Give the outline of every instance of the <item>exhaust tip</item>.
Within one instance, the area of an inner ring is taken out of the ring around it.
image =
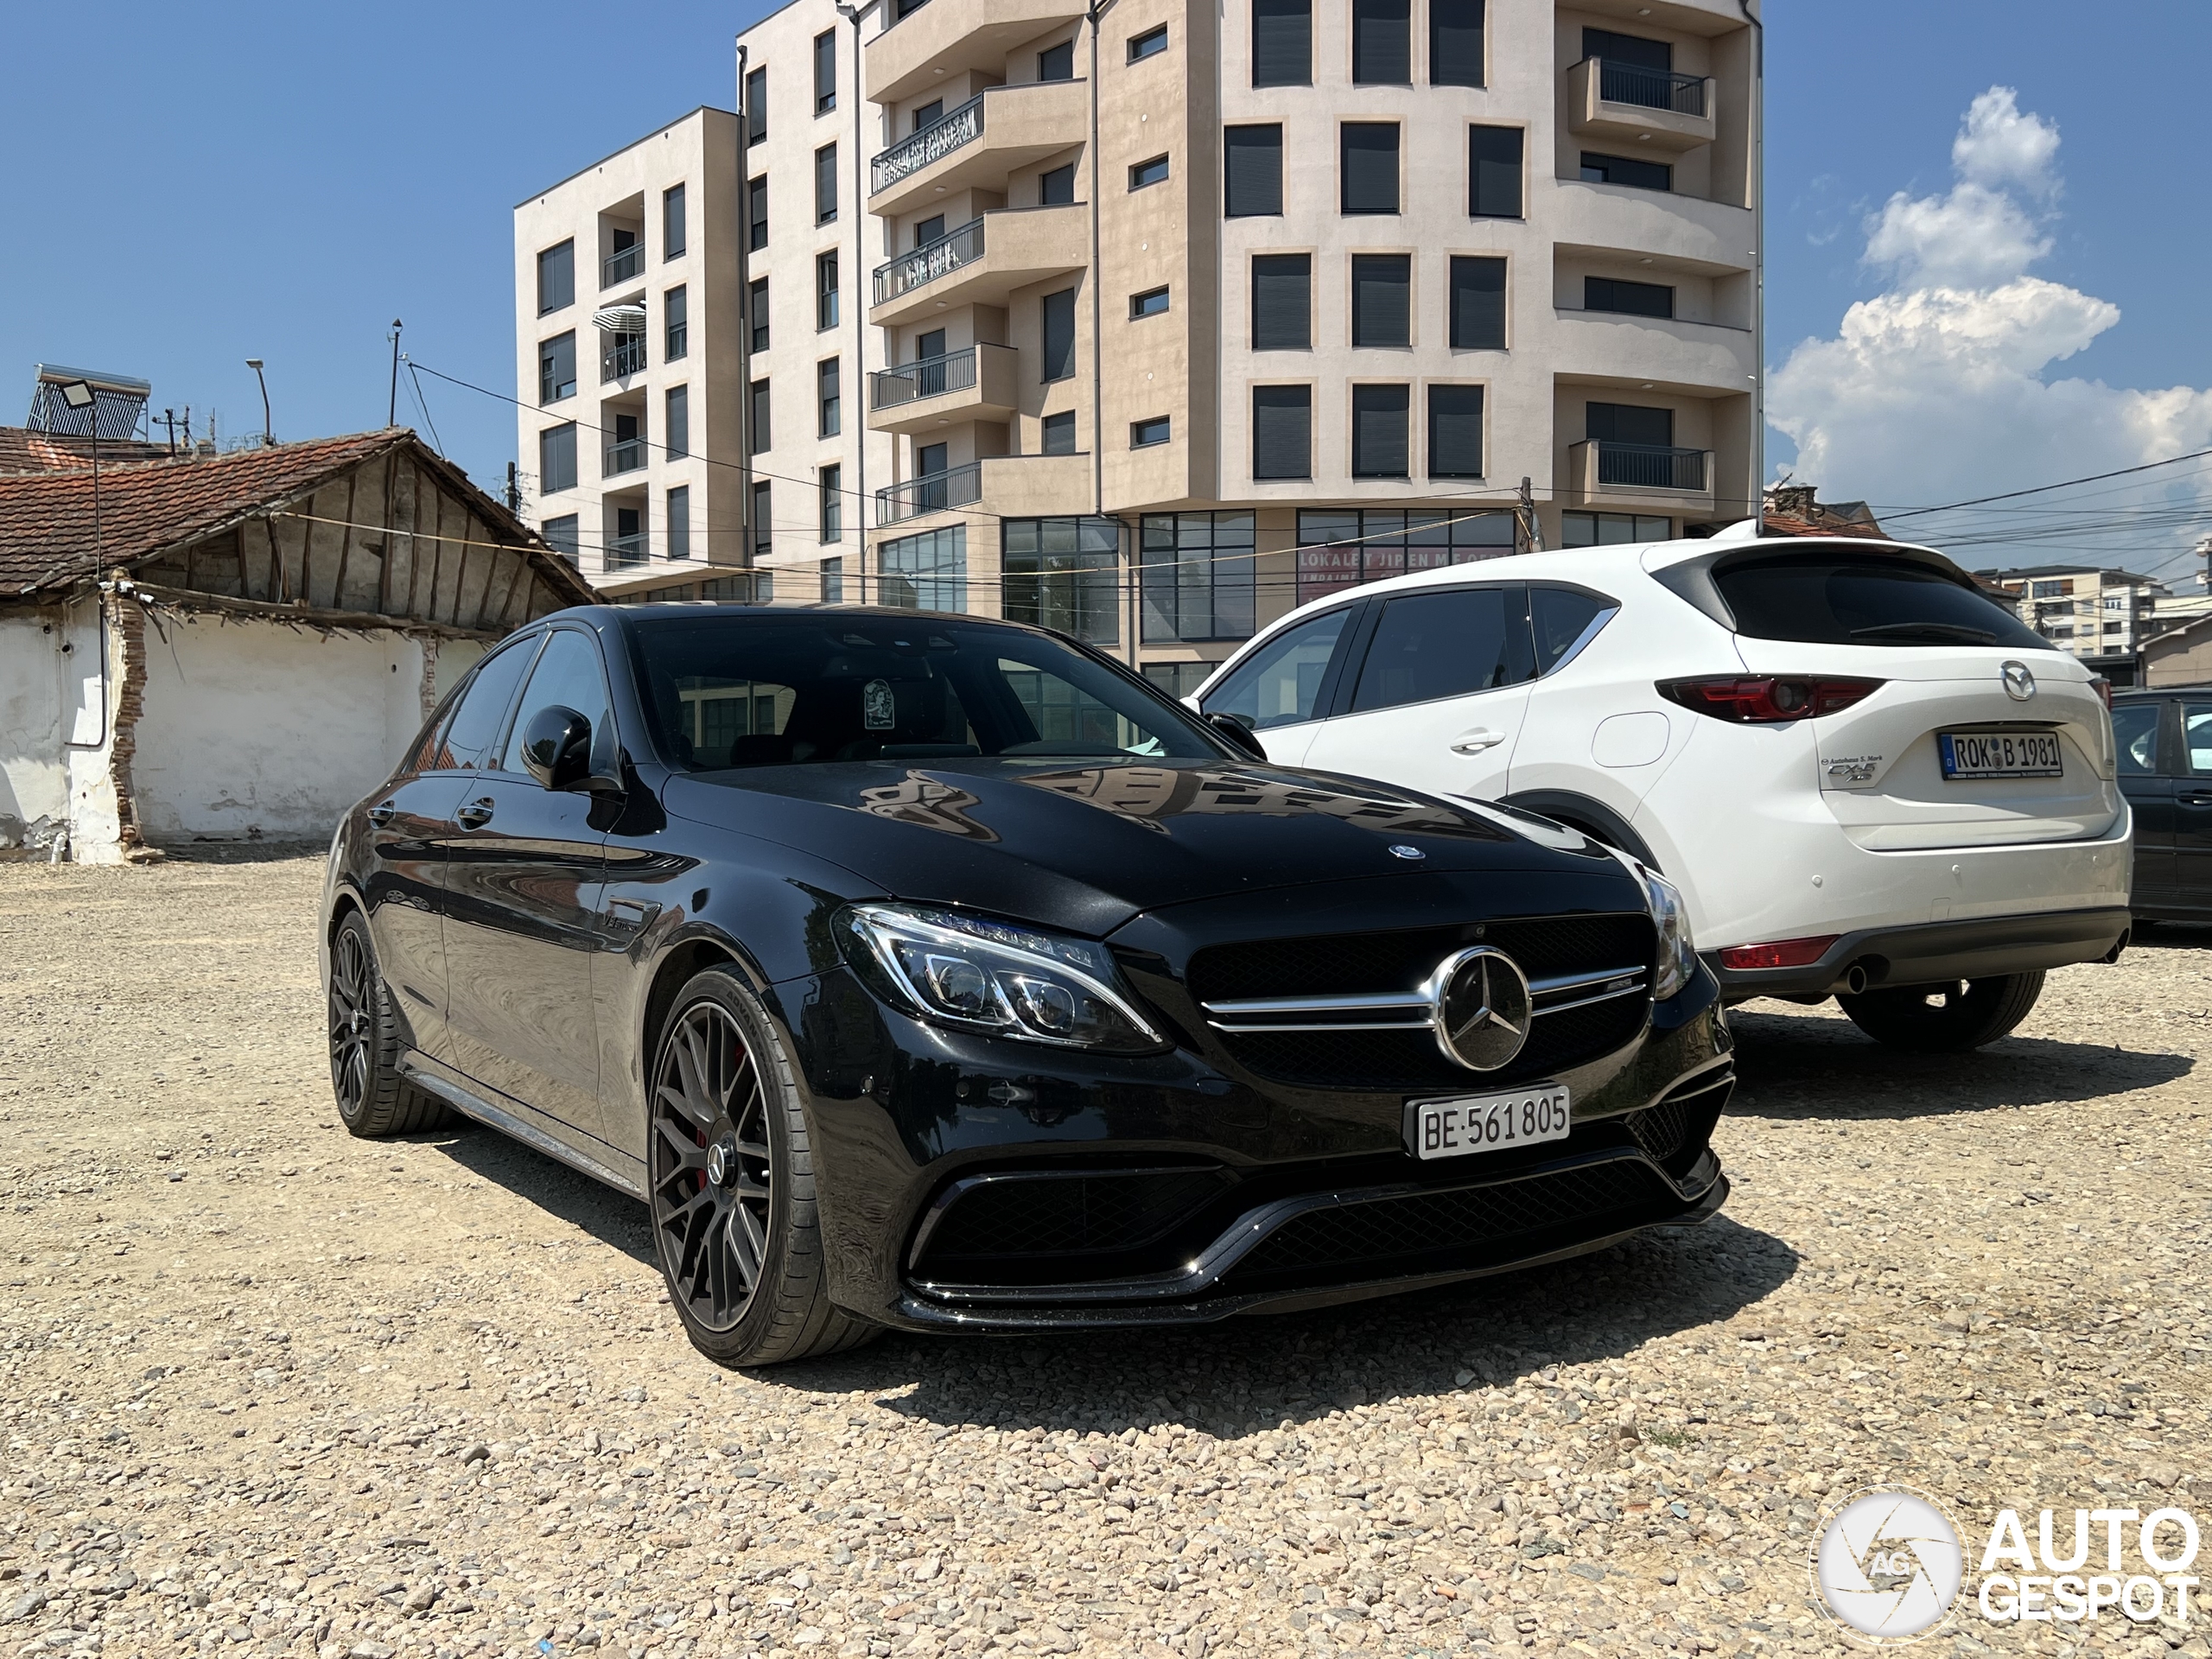
[[[1846,970],[1841,982],[1841,988],[1845,994],[1855,995],[1863,994],[1868,987],[1868,976],[1863,964],[1854,963]]]

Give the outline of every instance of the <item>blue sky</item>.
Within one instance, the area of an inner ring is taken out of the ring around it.
[[[760,10],[669,1],[638,15],[553,1],[509,9],[399,3],[373,10],[290,5],[36,7],[12,15],[0,78],[0,137],[12,162],[0,191],[12,232],[0,270],[0,420],[21,420],[37,359],[136,372],[156,383],[156,404],[217,410],[226,432],[257,424],[260,405],[245,357],[266,359],[278,437],[359,429],[385,418],[388,323],[404,316],[408,351],[423,363],[503,389],[512,379],[509,211],[515,200],[700,103],[730,102],[731,35]],[[1851,5],[1769,3],[1769,359],[1779,366],[1801,340],[1833,339],[1847,306],[1936,279],[1865,264],[1869,221],[1897,192],[1936,200],[1955,183],[1951,143],[1971,102],[1993,86],[2013,87],[2024,119],[2056,128],[2058,147],[2042,178],[2012,184],[2050,246],[2031,265],[2038,281],[2119,308],[2117,322],[2082,312],[2063,361],[2027,370],[2031,380],[2085,378],[2123,389],[2212,385],[2212,336],[2193,325],[2212,230],[2191,181],[2202,139],[2196,86],[2212,48],[2212,7],[2146,3],[2103,9],[2088,30],[2081,10],[2037,0],[1855,0]],[[1938,391],[1912,467],[1839,430],[1821,440],[1827,493],[1916,504],[2062,475],[2072,429],[2049,409],[2036,443],[1941,442],[1993,423]],[[447,450],[490,487],[513,452],[512,411],[426,378],[430,410]],[[1794,385],[1817,423],[1833,385],[1809,360]],[[1793,446],[1777,435],[1770,454],[1788,465]],[[403,381],[401,419],[420,422]]]

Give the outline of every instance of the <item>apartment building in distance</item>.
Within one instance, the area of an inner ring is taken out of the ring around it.
[[[1259,626],[1297,604],[1367,579],[1542,545],[1676,536],[1751,515],[1759,499],[1759,54],[1756,0],[1119,0],[1093,14],[1074,0],[878,0],[850,24],[829,0],[797,0],[740,37],[742,116],[697,111],[702,220],[734,265],[690,326],[735,346],[692,391],[693,469],[729,474],[705,549],[687,545],[690,571],[730,563],[772,572],[775,602],[876,601],[1035,620],[1087,638],[1180,692]],[[525,403],[542,388],[537,261],[562,238],[617,258],[662,188],[655,136],[524,205],[516,231]],[[629,527],[617,474],[540,492],[535,515],[549,530],[569,514],[619,548]],[[679,574],[642,516],[647,563],[591,578],[620,592],[666,590]],[[652,303],[668,283],[650,248],[651,278],[577,295],[580,331],[610,302]],[[523,416],[524,468],[560,410],[550,400]],[[649,406],[671,375],[657,359],[641,372]],[[624,413],[617,376],[594,406]]]
[[[1991,569],[1974,574],[2016,598],[2018,616],[2059,648],[2076,657],[2120,685],[2135,683],[2139,652],[2145,640],[2192,619],[2170,612],[2177,596],[2158,579],[2121,569],[2084,564],[2050,564],[2030,567]]]

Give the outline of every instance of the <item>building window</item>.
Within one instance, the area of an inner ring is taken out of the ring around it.
[[[1071,410],[1045,416],[1041,422],[1041,453],[1047,455],[1076,454],[1076,414]]]
[[[942,239],[945,234],[945,219],[944,214],[935,214],[918,221],[914,231],[914,247],[919,248]]]
[[[1562,545],[1568,547],[1644,543],[1673,539],[1673,522],[1669,518],[1643,515],[1568,512],[1562,514]]]
[[[1515,548],[1514,515],[1509,512],[1477,512],[1332,509],[1301,511],[1299,517],[1295,602],[1300,605],[1370,582],[1443,566],[1461,564],[1511,554]]]
[[[1075,200],[1076,167],[1073,162],[1042,172],[1039,176],[1039,206],[1068,205]]]
[[[1282,168],[1282,127],[1279,123],[1262,125],[1230,126],[1224,130],[1225,175],[1225,217],[1280,216],[1283,210]]]
[[[1171,437],[1171,421],[1169,416],[1160,416],[1134,422],[1131,425],[1131,448],[1152,447],[1169,443]]]
[[[663,200],[664,237],[664,260],[682,256],[687,250],[686,195],[685,185],[679,183],[664,190]]]
[[[1484,0],[1430,0],[1430,84],[1474,86],[1484,86]]]
[[[537,257],[538,313],[542,315],[572,304],[575,297],[575,250],[572,239],[541,251]]]
[[[878,548],[879,601],[884,605],[912,609],[961,612],[967,609],[967,569],[964,525],[957,525],[887,541]]]
[[[754,557],[767,557],[773,550],[772,533],[773,528],[772,485],[766,481],[756,481],[752,487],[752,520]]]
[[[1045,384],[1071,378],[1075,372],[1076,290],[1071,289],[1044,296],[1040,302],[1043,372],[1042,378]]]
[[[1453,257],[1450,262],[1450,345],[1455,350],[1506,348],[1506,259],[1484,257]]]
[[[1478,125],[1470,127],[1470,217],[1520,219],[1523,213],[1522,162],[1524,137],[1522,128]]]
[[[1674,411],[1669,408],[1592,402],[1586,406],[1586,439],[1592,441],[1648,448],[1672,448],[1674,437]]]
[[[748,190],[749,213],[749,249],[753,251],[766,250],[768,241],[768,181],[765,175],[751,181]]]
[[[1409,476],[1409,388],[1403,385],[1361,385],[1352,387],[1351,472],[1355,479],[1394,479]]]
[[[1142,677],[1166,696],[1179,701],[1194,694],[1220,666],[1217,663],[1206,662],[1148,663],[1141,667]]]
[[[745,101],[748,145],[758,145],[767,137],[767,81],[766,67],[750,70],[745,82]]]
[[[1075,41],[1071,39],[1045,49],[1039,54],[1039,80],[1047,82],[1070,81],[1075,78],[1074,63]]]
[[[1054,628],[1096,645],[1119,643],[1120,524],[1111,518],[1066,517],[1039,519],[1007,519],[1001,526],[1002,611],[1008,620]]]
[[[1311,258],[1310,254],[1255,255],[1252,261],[1252,349],[1256,350],[1310,350],[1312,301]]]
[[[817,224],[833,223],[838,216],[838,188],[837,145],[834,143],[816,149],[814,159],[814,182]]]
[[[842,426],[842,407],[840,359],[834,357],[823,360],[817,365],[818,435],[825,438],[838,435]]]
[[[1410,60],[1410,0],[1352,0],[1352,79],[1355,84],[1411,85],[1412,78]]]
[[[748,307],[751,327],[751,348],[753,353],[764,353],[770,348],[770,315],[767,277],[753,279],[749,285]]]
[[[818,519],[819,538],[824,543],[842,541],[842,465],[832,464],[818,469]]]
[[[1584,308],[1588,311],[1611,313],[1654,318],[1670,319],[1675,315],[1675,289],[1672,286],[1587,276],[1584,282]]]
[[[1129,38],[1127,49],[1127,61],[1135,63],[1164,52],[1168,45],[1167,28],[1164,23]]]
[[[540,380],[539,394],[541,404],[571,397],[576,390],[575,335],[572,330],[541,342],[539,359]]]
[[[1170,308],[1168,287],[1162,286],[1132,295],[1129,300],[1129,315],[1132,321],[1166,314]]]
[[[690,454],[689,437],[688,386],[681,385],[667,389],[665,395],[665,457],[671,460],[687,457]]]
[[[577,483],[577,428],[574,422],[540,430],[539,485],[541,493],[551,493],[575,488]]]
[[[1599,182],[1661,192],[1672,192],[1672,169],[1671,165],[1582,151],[1580,157],[1580,178],[1584,181]]]
[[[837,100],[836,36],[834,28],[814,37],[813,47],[814,101],[817,116],[835,111]]]
[[[569,513],[545,520],[541,526],[541,535],[550,548],[573,565],[579,561],[579,517]]]
[[[1252,86],[1258,87],[1312,84],[1312,0],[1252,0]]]
[[[1394,123],[1344,123],[1340,131],[1340,211],[1344,215],[1395,215],[1400,212],[1399,126]]]
[[[1410,255],[1354,255],[1351,261],[1351,343],[1356,346],[1402,347],[1410,345]]]
[[[1309,479],[1311,475],[1312,388],[1306,385],[1254,386],[1253,391],[1253,476],[1256,480]]]
[[[841,555],[823,559],[820,565],[820,587],[821,602],[825,605],[837,605],[844,603],[844,559]]]
[[[1132,165],[1128,169],[1129,188],[1132,192],[1165,181],[1169,177],[1169,159],[1166,155],[1161,155]]]
[[[1141,516],[1140,544],[1142,639],[1147,642],[1249,639],[1255,628],[1255,519],[1251,512],[1198,512]]]
[[[669,489],[666,493],[666,556],[671,561],[686,560],[690,555],[690,486],[679,486]]]
[[[1427,475],[1433,479],[1478,479],[1483,476],[1484,389],[1478,385],[1431,385],[1427,392]]]
[[[817,257],[817,321],[818,332],[837,327],[840,321],[840,272],[838,253],[833,251]]]
[[[938,121],[944,115],[944,99],[938,97],[916,107],[912,114],[910,132],[918,132]]]
[[[750,420],[753,452],[763,453],[772,448],[770,380],[765,378],[753,382],[750,388]]]
[[[684,285],[666,290],[664,299],[664,362],[672,362],[684,359],[688,353],[688,294]]]

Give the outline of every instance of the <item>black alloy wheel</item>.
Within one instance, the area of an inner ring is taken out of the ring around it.
[[[1916,1052],[1957,1052],[1980,1047],[2010,1033],[2027,1016],[2039,997],[2045,974],[2036,972],[1867,991],[1856,995],[1839,995],[1836,1001],[1848,1018],[1869,1036],[1888,1046]]]
[[[328,1050],[334,1099],[342,1122],[351,1134],[367,1139],[442,1127],[452,1116],[442,1103],[404,1079],[397,1065],[407,1043],[387,985],[378,969],[368,925],[359,911],[348,911],[332,937],[327,993]]]

